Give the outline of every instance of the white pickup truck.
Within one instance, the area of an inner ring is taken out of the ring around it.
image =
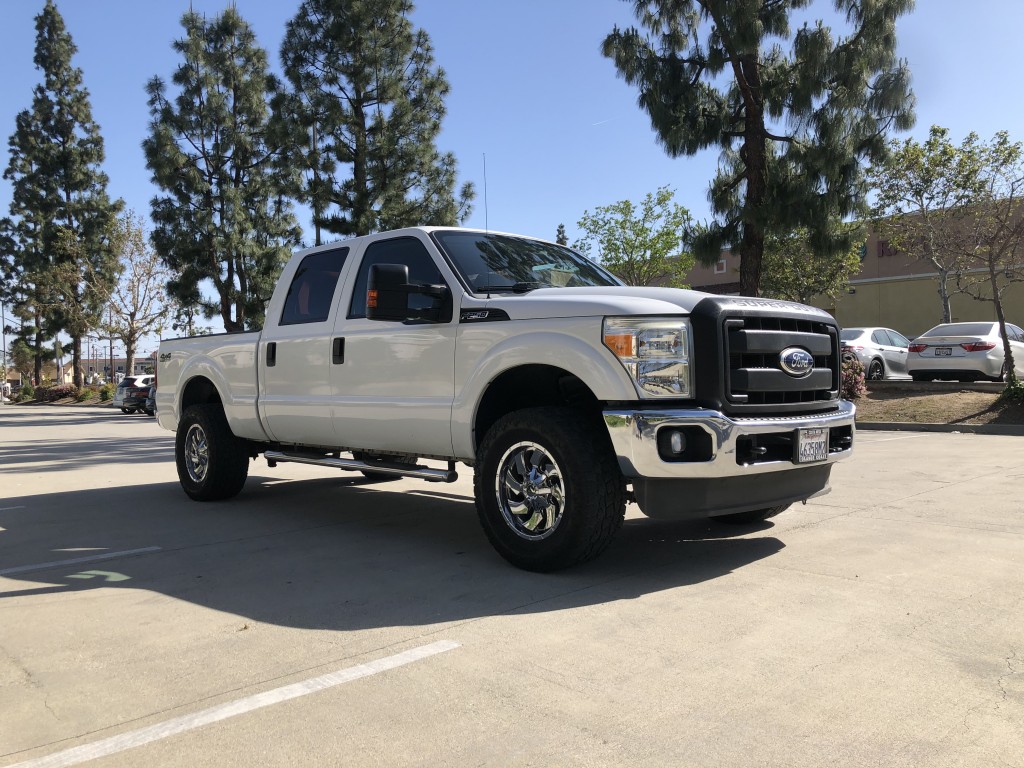
[[[286,266],[268,307],[263,331],[167,340],[160,345],[156,402],[160,426],[176,432],[176,462],[181,485],[191,498],[202,501],[230,498],[242,491],[250,460],[262,453],[268,464],[296,462],[362,472],[370,481],[400,476],[452,483],[457,461],[473,467],[476,505],[483,528],[496,550],[517,567],[547,572],[591,559],[606,548],[622,525],[627,502],[654,518],[716,517],[728,522],[757,522],[828,490],[832,463],[852,455],[855,407],[840,398],[840,337],[835,319],[817,308],[781,301],[713,295],[677,289],[628,286],[567,247],[521,236],[453,228],[424,227],[375,234],[297,252]],[[447,462],[447,468],[422,464],[421,459]]]

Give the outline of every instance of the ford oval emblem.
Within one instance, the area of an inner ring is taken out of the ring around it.
[[[814,367],[814,359],[812,355],[804,349],[796,347],[790,347],[783,350],[779,356],[779,363],[782,370],[792,377],[801,378],[808,376],[812,371]]]

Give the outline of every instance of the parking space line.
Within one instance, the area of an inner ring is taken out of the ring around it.
[[[0,570],[0,576],[49,569],[90,562],[113,559],[121,557],[161,551],[162,547],[156,546],[130,550],[106,553],[95,555],[38,564],[19,566]]]
[[[240,699],[130,732],[59,752],[52,755],[15,764],[7,768],[58,768],[75,765],[91,760],[117,753],[249,712],[403,666],[460,647],[455,641],[443,640],[383,658]]]
[[[8,511],[26,508],[22,505],[18,505],[20,506],[15,506],[0,508],[0,511]]]

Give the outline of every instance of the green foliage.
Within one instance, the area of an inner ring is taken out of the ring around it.
[[[770,236],[766,242],[762,282],[762,295],[806,304],[818,295],[825,295],[834,300],[847,289],[850,278],[860,270],[859,250],[863,242],[863,230],[860,226],[843,224],[837,226],[850,230],[851,246],[847,252],[831,253],[812,248],[808,231],[804,227],[786,236]]]
[[[999,402],[1004,403],[1020,405],[1024,405],[1024,383],[1015,378],[1007,384],[998,398]]]
[[[689,210],[673,202],[673,190],[662,186],[654,193],[648,193],[638,207],[628,199],[596,208],[592,214],[586,210],[577,224],[584,236],[572,246],[601,264],[630,285],[654,285],[685,288],[684,280],[693,265],[693,258],[683,247],[684,232],[690,220]]]
[[[35,393],[35,399],[41,402],[55,402],[62,399],[73,398],[77,399],[78,395],[82,390],[71,383],[37,387]]]
[[[276,81],[269,75],[266,52],[258,47],[251,28],[232,6],[211,19],[191,10],[181,18],[186,35],[172,44],[183,61],[172,77],[178,95],[170,100],[165,82],[156,76],[147,83],[151,119],[149,136],[142,142],[148,166],[162,193],[152,200],[153,245],[173,275],[167,291],[185,306],[200,307],[207,317],[219,316],[228,332],[260,326],[278,274],[301,236],[288,197],[297,189],[298,175],[284,162],[282,138],[270,129],[268,99],[278,92]],[[214,301],[204,299],[199,285],[211,283],[216,294]]]
[[[18,402],[27,402],[35,399],[35,389],[29,381],[25,381],[22,387],[19,391],[17,398]]]
[[[86,402],[92,399],[96,393],[96,390],[87,387],[79,390],[75,398],[79,402]]]
[[[560,223],[557,228],[555,241],[557,244],[565,246],[568,245],[568,239],[565,228],[564,224]]]
[[[468,217],[475,192],[468,182],[455,194],[457,170],[454,154],[438,152],[436,142],[446,110],[443,102],[450,89],[444,72],[436,65],[428,35],[410,23],[413,6],[410,0],[304,0],[294,18],[288,24],[280,55],[286,75],[292,86],[292,93],[275,101],[275,113],[296,150],[293,162],[305,171],[302,198],[312,208],[317,231],[316,242],[320,244],[320,229],[344,235],[357,235],[414,225],[454,225]]]
[[[114,385],[110,384],[106,384],[99,389],[99,400],[102,402],[106,402],[112,399],[114,395],[115,389]]]
[[[713,264],[726,244],[737,248],[741,255],[740,281],[744,295],[757,295],[761,288],[762,262],[766,238],[806,228],[811,249],[820,254],[847,254],[852,244],[847,233],[828,224],[859,213],[865,196],[860,161],[878,159],[885,151],[884,134],[889,128],[908,129],[914,121],[907,65],[896,59],[896,19],[913,7],[913,0],[837,0],[835,6],[844,12],[851,29],[842,36],[818,21],[791,31],[791,20],[810,0],[767,2],[760,0],[637,0],[633,5],[641,28],[616,29],[604,40],[603,53],[613,59],[621,77],[639,89],[639,106],[650,115],[651,124],[670,156],[692,155],[711,146],[721,149],[720,168],[708,191],[715,221],[693,229],[691,245],[698,259]]]
[[[840,396],[847,400],[854,400],[866,394],[867,392],[865,372],[862,364],[856,359],[842,361],[841,374]]]
[[[36,20],[35,66],[43,73],[43,82],[35,87],[31,107],[18,115],[5,177],[12,182],[11,220],[6,232],[13,242],[14,257],[6,270],[9,284],[16,284],[15,315],[32,321],[30,333],[34,333],[35,373],[40,376],[44,342],[63,328],[72,338],[75,382],[81,385],[81,338],[96,323],[117,272],[117,264],[110,248],[110,228],[122,202],[112,202],[107,195],[107,176],[99,169],[104,159],[103,141],[92,114],[81,71],[70,62],[77,50],[53,1],[48,0]]]

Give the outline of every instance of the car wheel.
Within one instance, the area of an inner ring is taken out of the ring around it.
[[[1004,382],[1008,380],[1008,366],[1005,360],[1001,368],[999,375],[996,377],[992,377],[992,381],[999,382]]]
[[[195,500],[206,501],[226,499],[237,495],[244,485],[248,473],[249,458],[244,442],[232,434],[220,405],[198,404],[186,409],[178,426],[175,442],[176,463],[179,480],[187,495]]]
[[[871,361],[869,365],[866,378],[869,380],[880,380],[884,379],[885,373],[884,366],[881,361],[876,359]]]
[[[131,412],[128,408],[122,407],[120,409],[123,414],[130,414]]]
[[[724,523],[734,525],[743,525],[761,522],[774,517],[788,509],[790,505],[785,503],[784,505],[719,516],[712,518],[713,520]]]
[[[551,572],[590,560],[605,550],[622,526],[626,500],[625,483],[606,433],[602,432],[581,413],[567,408],[541,407],[511,412],[494,423],[485,435],[478,449],[474,478],[476,504],[481,524],[492,545],[510,563],[525,570]]]

